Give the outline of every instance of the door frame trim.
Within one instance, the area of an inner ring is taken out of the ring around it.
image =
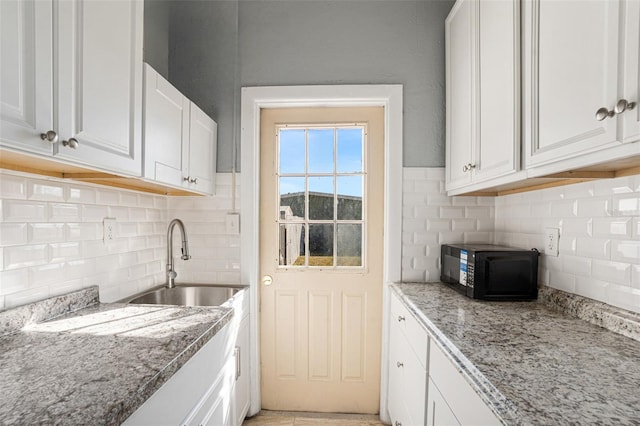
[[[388,316],[388,283],[401,280],[402,188],[403,104],[403,86],[399,84],[389,85],[340,85],[245,87],[241,88],[241,146],[240,201],[242,220],[240,263],[241,283],[249,285],[251,318],[250,323],[251,402],[248,416],[259,412],[261,405],[260,384],[259,309],[259,220],[260,134],[260,110],[264,108],[384,106],[384,189],[384,247],[383,270],[383,301],[381,364],[380,416],[383,421],[389,421],[387,413],[387,367],[385,362],[387,358]]]

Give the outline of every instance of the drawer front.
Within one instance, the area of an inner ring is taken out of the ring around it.
[[[442,351],[436,344],[430,344],[429,371],[429,376],[456,417],[462,425],[469,424],[498,425],[502,424],[480,397],[473,389]]]
[[[409,311],[395,294],[392,293],[390,313],[391,313],[391,322],[397,324],[408,341],[410,346],[417,356],[422,367],[426,369],[427,365],[427,353],[428,335],[425,329]]]

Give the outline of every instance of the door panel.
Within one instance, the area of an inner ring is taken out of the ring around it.
[[[373,413],[379,412],[382,275],[382,236],[379,231],[383,225],[383,108],[307,108],[262,110],[261,115],[261,155],[260,254],[261,276],[272,276],[272,283],[261,287],[262,408],[274,410]]]
[[[52,1],[40,1],[28,0],[24,1],[4,0],[0,2],[0,102],[0,144],[39,153],[52,154],[53,146],[50,142],[41,140],[40,134],[54,129],[53,120],[53,61],[51,40],[53,35]]]

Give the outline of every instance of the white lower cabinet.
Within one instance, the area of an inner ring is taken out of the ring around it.
[[[428,379],[428,386],[427,409],[428,414],[426,424],[427,426],[444,425],[460,425],[460,423],[442,395],[431,379]]]
[[[236,426],[241,425],[248,411],[250,399],[249,328],[249,300],[248,291],[244,290],[236,295],[232,302],[234,317],[155,393],[123,423],[128,426],[149,425],[187,425]]]
[[[390,303],[389,372],[388,407],[392,426],[439,425],[501,425],[499,420],[439,348],[426,330],[402,303],[396,294],[392,294]]]
[[[428,339],[426,331],[420,327],[416,320],[396,297],[392,297],[391,304],[390,341],[389,356],[389,411],[393,426],[423,425],[425,421],[425,410],[427,369],[427,343]]]
[[[233,382],[235,366],[233,355],[232,327],[230,323],[225,326],[136,411],[123,423],[127,425],[157,425],[161,424],[190,425],[205,424],[216,421],[218,425],[230,425],[231,405],[231,397],[230,390]]]

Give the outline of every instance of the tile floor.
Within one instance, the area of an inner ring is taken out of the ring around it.
[[[377,415],[345,414],[323,413],[294,412],[268,411],[262,410],[255,416],[244,421],[243,426],[319,426],[323,425],[350,426],[382,426],[383,424]]]

